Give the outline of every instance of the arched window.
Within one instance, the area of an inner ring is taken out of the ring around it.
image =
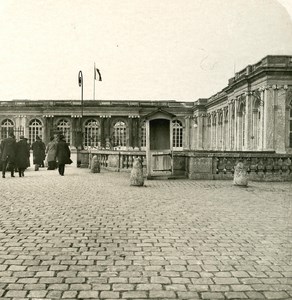
[[[88,120],[85,125],[84,146],[87,147],[97,147],[99,138],[99,124],[96,120],[92,119],[90,120]]]
[[[141,147],[146,147],[146,122],[144,121],[141,128]]]
[[[245,102],[242,102],[239,107],[238,115],[239,119],[239,136],[240,146],[239,144],[240,149],[244,148],[245,146],[246,141],[245,140],[245,131],[246,133],[245,126],[246,122],[245,121],[246,115]]]
[[[223,145],[223,113],[221,112],[219,112],[218,119],[218,130],[219,130],[218,134],[218,138],[219,144],[217,146],[220,148],[218,149],[222,149]]]
[[[172,122],[173,140],[173,148],[182,148],[183,146],[183,128],[182,124],[179,120],[175,120],[173,121]]]
[[[124,122],[120,121],[119,121],[114,124],[114,146],[126,146],[126,126]]]
[[[41,121],[37,119],[34,119],[30,121],[29,126],[29,143],[31,144],[35,141],[37,136],[40,136],[38,137],[42,138],[42,123]]]
[[[57,127],[58,131],[64,135],[65,137],[66,142],[69,144],[70,144],[70,126],[69,121],[63,119],[58,122]]]
[[[8,137],[9,133],[14,131],[14,125],[13,121],[9,119],[5,119],[1,124],[1,139],[4,139]]]
[[[290,108],[289,124],[289,147],[292,147],[292,108]]]

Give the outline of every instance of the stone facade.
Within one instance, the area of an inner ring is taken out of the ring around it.
[[[41,136],[44,142],[48,142],[51,135],[60,132],[64,134],[68,143],[73,147],[80,147],[113,150],[146,150],[146,140],[145,117],[158,109],[162,109],[174,115],[171,125],[173,150],[180,151],[184,150],[247,151],[274,151],[278,153],[292,153],[292,56],[267,56],[257,63],[246,67],[229,80],[228,86],[212,97],[191,102],[167,101],[120,101],[74,100],[70,101],[62,100],[57,101],[45,100],[34,101],[24,100],[0,101],[0,111],[1,139],[5,138],[10,130],[14,131],[17,138],[23,134],[28,137],[31,144],[37,135]]]

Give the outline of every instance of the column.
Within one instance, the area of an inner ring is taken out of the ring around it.
[[[233,150],[232,135],[233,135],[232,124],[233,126],[232,121],[232,116],[233,112],[232,101],[230,101],[228,105],[228,109],[229,113],[228,114],[228,124],[229,122],[228,130],[229,146],[228,150]]]
[[[126,145],[128,147],[133,147],[133,116],[128,116],[128,135]]]
[[[183,132],[183,148],[186,149],[190,149],[190,117],[188,116],[186,117],[185,118],[185,125],[184,123],[185,130]]]
[[[109,141],[110,143],[111,139],[110,128],[111,118],[110,116],[106,116],[105,123],[105,129],[104,134],[105,132],[105,141]],[[112,144],[111,146],[113,146]]]
[[[290,109],[289,104],[292,99],[292,89],[286,85],[284,86],[279,86],[277,90],[274,90],[275,96],[275,128],[274,135],[275,141],[275,151],[278,153],[286,153],[286,148],[289,144],[288,138],[289,140],[289,122],[286,121],[290,119],[289,118]]]
[[[245,144],[246,142],[245,149],[248,150],[252,150],[253,148],[253,139],[250,137],[254,136],[253,133],[253,119],[252,94],[249,90],[247,93],[246,91],[246,105],[245,124]]]
[[[233,130],[234,140],[234,146],[233,150],[239,150],[238,147],[238,120],[239,122],[238,117],[238,99],[235,99],[234,106],[235,106],[234,109],[234,122],[233,126],[234,126]]]
[[[259,138],[259,143],[258,150],[262,151],[263,149],[263,138],[264,120],[264,105],[265,107],[264,98],[264,90],[262,87],[260,90],[260,96],[261,104],[259,108],[260,108],[260,113],[259,128],[259,135],[258,140]]]
[[[277,92],[277,86],[275,85],[272,87],[274,88],[266,87],[264,95],[264,118],[263,139],[263,146],[264,150],[269,151],[269,150],[273,151],[274,149],[274,122],[275,124],[274,107],[275,95]]]
[[[203,143],[204,137],[203,128],[204,130],[203,124],[204,126],[203,121],[204,123],[203,113],[200,112],[197,118],[197,127],[196,146],[197,144],[196,149],[199,150],[203,150],[204,148]]]
[[[105,118],[102,116],[100,116],[100,144],[102,149],[105,148]]]

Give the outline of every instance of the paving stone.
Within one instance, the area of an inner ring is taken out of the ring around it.
[[[81,291],[78,295],[78,299],[99,299],[99,292],[97,291]]]
[[[143,298],[147,298],[147,295],[145,291],[130,291],[128,292],[123,292],[122,294],[122,298],[135,299]],[[149,292],[152,293],[154,292]]]
[[[171,291],[150,291],[149,296],[150,298],[154,298],[165,299],[170,298],[168,299],[176,298],[176,296],[175,292]]]
[[[119,296],[119,292],[107,291],[102,291],[100,294],[100,299],[116,299],[120,298]]]
[[[268,299],[284,299],[288,297],[288,294],[285,292],[263,292],[264,296]]]
[[[225,299],[225,297],[223,293],[215,292],[203,292],[202,295],[202,299],[209,299],[207,300],[216,299]]]

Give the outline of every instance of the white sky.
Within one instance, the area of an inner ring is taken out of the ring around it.
[[[78,72],[82,69],[84,80],[84,99],[93,99],[93,71],[94,61],[102,73],[103,82],[96,81],[96,99],[113,100],[165,100],[194,101],[199,98],[208,97],[224,88],[227,84],[229,78],[234,75],[234,70],[239,71],[247,65],[256,63],[266,55],[292,55],[292,0],[123,0],[0,0],[0,100],[23,99],[39,100],[44,99],[80,99],[80,88],[78,84]]]

